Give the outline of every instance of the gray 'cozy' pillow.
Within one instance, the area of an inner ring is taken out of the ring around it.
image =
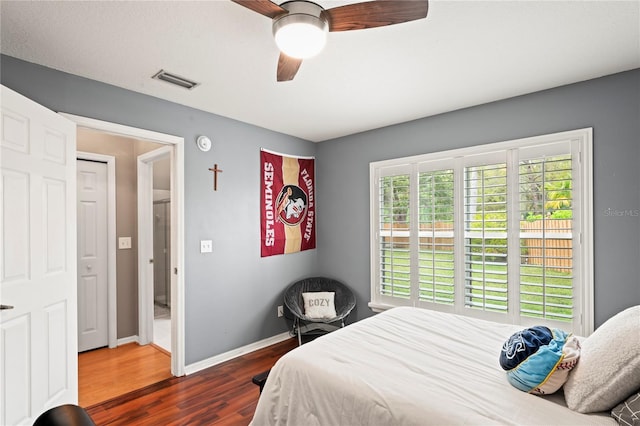
[[[640,387],[640,305],[625,310],[617,314],[605,322],[590,336],[582,342],[581,355],[579,362],[569,375],[568,379],[564,386],[565,399],[568,407],[573,410],[583,413],[587,413],[610,410]]]

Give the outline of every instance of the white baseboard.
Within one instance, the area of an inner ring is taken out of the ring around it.
[[[121,338],[117,340],[117,346],[126,345],[124,344],[133,343],[139,343],[139,337],[136,335],[132,336],[126,337],[125,338]]]
[[[291,338],[290,333],[286,332],[281,334],[232,350],[198,362],[185,366],[185,374],[188,375],[230,360],[243,355],[269,346],[286,340]]]

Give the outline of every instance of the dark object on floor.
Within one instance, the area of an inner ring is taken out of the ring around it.
[[[49,409],[40,415],[36,420],[33,426],[96,426],[92,419],[82,407],[71,404],[66,404]]]
[[[299,345],[302,345],[302,335],[312,335],[325,334],[329,332],[345,326],[345,319],[356,306],[356,301],[352,290],[343,283],[337,280],[324,277],[311,277],[296,282],[292,284],[285,290],[284,301],[286,308],[290,311],[293,316],[293,327],[290,335],[298,336]],[[309,293],[312,292],[335,292],[334,301],[336,316],[332,318],[325,319],[311,318],[305,315],[304,306],[303,293]]]
[[[270,370],[261,373],[253,377],[252,380],[253,383],[259,386],[260,392],[261,393],[263,389]]]

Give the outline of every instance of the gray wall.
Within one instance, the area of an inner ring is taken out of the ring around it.
[[[368,307],[370,283],[369,258],[369,162],[586,127],[594,127],[596,325],[628,306],[640,303],[640,218],[636,216],[606,216],[607,209],[640,210],[640,147],[640,70],[625,73],[397,125],[316,144],[229,119],[7,57],[1,56],[1,83],[52,109],[185,137],[186,361],[192,363],[285,331],[287,325],[274,314],[285,286],[299,278],[319,274],[341,279],[354,288],[358,299],[358,319],[372,315]],[[258,238],[259,176],[255,171],[260,147],[300,155],[315,155],[318,208],[317,250],[260,259]],[[204,154],[196,148],[195,138],[202,133],[212,137],[214,148]],[[211,173],[207,169],[216,163],[223,169],[217,193],[212,191]],[[213,239],[213,254],[199,254],[200,239]]]
[[[414,121],[321,143],[318,148],[317,184],[321,189],[318,196],[317,212],[324,225],[318,237],[319,270],[328,271],[356,287],[360,318],[372,315],[366,304],[370,299],[369,225],[369,162],[452,149],[593,126],[594,143],[595,322],[597,326],[622,309],[640,303],[640,69],[628,72]],[[630,215],[612,216],[609,210],[630,211]]]
[[[208,113],[25,62],[3,55],[0,59],[1,83],[50,109],[184,137],[185,143],[185,259],[186,364],[193,363],[286,331],[287,327],[283,319],[276,316],[276,306],[282,303],[282,292],[286,286],[296,280],[317,272],[317,250],[260,259],[259,244],[259,151],[261,147],[296,155],[316,155],[316,144]],[[203,133],[213,140],[213,150],[203,154],[195,144],[196,137]],[[224,171],[219,177],[217,192],[212,190],[212,174],[208,170],[216,162]],[[203,239],[213,239],[213,253],[200,255],[198,242]]]

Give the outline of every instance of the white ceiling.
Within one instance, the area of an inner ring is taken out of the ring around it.
[[[471,1],[431,0],[427,19],[387,27],[329,34],[327,46],[317,57],[305,61],[293,82],[277,83],[275,76],[278,52],[271,34],[271,20],[227,0],[210,1],[1,1],[0,52],[45,66],[161,98],[315,142],[610,74],[640,67],[640,0],[614,1],[546,1],[536,0]],[[150,78],[161,69],[202,83],[190,92]],[[325,9],[357,1],[317,0]]]

